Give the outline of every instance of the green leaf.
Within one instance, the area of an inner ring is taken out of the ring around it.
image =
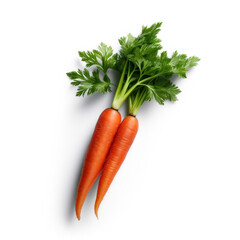
[[[89,67],[96,65],[99,67],[101,67],[101,65],[98,61],[97,56],[94,52],[88,51],[87,52],[83,51],[81,51],[83,52],[79,51],[79,55],[82,59],[82,61],[86,62],[86,66]]]
[[[161,96],[158,92],[156,86],[152,85],[146,85],[147,89],[147,92],[145,97],[145,101],[152,101],[150,100],[155,99],[159,104],[163,105],[164,103],[164,98],[163,100]]]
[[[98,48],[100,52],[97,52],[101,54],[100,55],[106,59],[110,58],[113,54],[113,50],[111,46],[108,47],[106,44],[102,43],[98,46]]]
[[[101,70],[106,74],[108,69],[114,69],[115,64],[116,60],[116,56],[114,55],[113,54],[113,50],[111,46],[107,46],[106,44],[102,43],[98,46],[98,50],[89,51],[85,52],[86,51],[79,52],[79,55],[82,59],[82,61],[86,62],[86,66],[88,67],[95,66],[97,67],[97,69]]]
[[[77,91],[76,96],[84,96],[85,94],[89,95],[94,93],[97,92],[102,93],[111,92],[111,85],[110,81],[106,81],[106,75],[103,77],[105,77],[105,81],[102,81],[100,78],[99,74],[99,70],[93,71],[91,76],[89,71],[85,68],[83,71],[79,69],[78,72],[72,72],[67,74],[70,78],[72,80],[71,84],[78,87]]]
[[[157,83],[154,85],[149,84],[147,85],[146,86],[148,90],[146,96],[145,100],[148,101],[152,100],[154,98],[159,104],[163,105],[165,100],[173,101],[177,101],[177,94],[179,94],[181,92],[179,88],[175,85],[169,81],[168,81],[164,84],[162,84],[162,82]]]
[[[179,52],[175,51],[172,56],[171,60],[169,64],[171,65],[173,73],[178,75],[179,77],[186,78],[186,73],[189,69],[190,68],[197,65],[197,62],[201,60],[200,59],[194,56],[189,58],[188,59],[186,54],[179,54],[177,53]]]
[[[156,43],[160,43],[161,41],[161,40],[157,38],[157,34],[160,32],[160,28],[162,24],[163,23],[160,22],[153,24],[149,27],[145,26],[142,27],[142,29],[141,37],[144,37],[146,42],[149,44]]]
[[[79,68],[77,72],[71,72],[67,73],[68,77],[72,80],[71,84],[78,87],[76,96],[82,96],[92,94],[96,92],[103,93],[107,92],[111,92],[111,85],[115,85],[110,82],[110,79],[107,74],[108,69],[115,69],[117,59],[117,55],[113,53],[113,48],[102,43],[98,46],[98,50],[88,51],[79,51],[79,55],[84,62],[86,63],[86,67],[91,67],[95,67],[95,70],[93,70],[92,75],[87,68],[86,68],[82,72]],[[101,73],[102,81],[100,78],[100,71],[103,71],[103,76]]]
[[[201,59],[195,56],[191,56],[193,57],[189,57],[188,60],[186,67],[188,69],[192,67],[197,65],[197,64],[200,60]]]
[[[76,81],[72,81],[71,84],[75,86],[77,86],[81,84],[81,81],[75,80]]]
[[[77,72],[73,71],[74,72],[68,72],[67,75],[70,79],[75,80],[73,79],[78,79],[80,76]]]

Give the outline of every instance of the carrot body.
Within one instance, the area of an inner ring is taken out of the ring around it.
[[[76,208],[76,216],[80,221],[80,216],[82,207],[86,197],[91,188],[98,176],[103,166],[105,160],[110,148],[111,144],[119,126],[121,121],[121,116],[119,112],[113,109],[105,109],[100,116],[96,125],[86,156],[84,162],[80,179],[78,189],[75,208]]]
[[[102,171],[98,187],[97,197],[95,203],[95,213],[98,218],[98,209],[107,191],[115,176],[126,156],[130,148],[137,133],[138,129],[138,121],[135,117],[131,116],[127,116],[122,122],[119,127],[109,152]]]

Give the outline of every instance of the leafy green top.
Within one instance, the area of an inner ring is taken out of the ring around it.
[[[101,43],[97,50],[83,52],[79,52],[79,55],[86,64],[86,68],[94,66],[95,70],[91,74],[87,68],[73,72],[67,73],[71,80],[73,85],[78,86],[77,96],[83,96],[85,93],[90,94],[97,92],[103,93],[111,91],[111,82],[108,76],[108,70],[113,69],[117,70],[121,73],[121,77],[119,81],[112,105],[112,108],[119,109],[123,102],[128,99],[129,103],[129,114],[136,115],[140,107],[144,101],[149,101],[154,99],[160,104],[164,104],[164,100],[177,101],[177,96],[181,91],[176,85],[171,82],[172,77],[176,75],[181,78],[186,78],[186,73],[191,67],[195,66],[200,59],[194,56],[189,58],[184,54],[180,54],[176,51],[169,58],[166,51],[159,53],[162,48],[161,41],[157,36],[160,31],[161,23],[156,23],[149,27],[143,26],[141,34],[135,37],[130,34],[126,37],[121,37],[119,41],[121,48],[117,54],[113,54],[113,49]],[[100,74],[103,75],[101,80]]]

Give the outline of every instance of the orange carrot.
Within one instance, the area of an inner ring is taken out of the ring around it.
[[[131,116],[127,116],[122,122],[119,127],[111,147],[103,168],[98,187],[97,197],[95,203],[95,213],[98,218],[98,209],[109,187],[126,156],[130,148],[137,133],[138,129],[138,121],[136,117]]]
[[[113,109],[105,109],[100,116],[97,123],[86,155],[78,187],[76,202],[76,216],[80,221],[80,216],[82,207],[86,197],[88,193],[98,176],[102,168],[110,147],[121,121],[121,116],[119,112]]]

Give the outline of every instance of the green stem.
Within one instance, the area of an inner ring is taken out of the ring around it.
[[[139,86],[140,85],[145,82],[155,78],[160,75],[163,75],[161,74],[157,74],[151,77],[146,78],[138,82]]]
[[[144,85],[145,82],[152,80],[157,77],[163,74],[165,74],[164,72],[155,75],[141,80],[142,76],[142,74],[140,74],[140,76],[137,82],[129,89],[128,89],[132,79],[131,79],[134,72],[135,72],[135,67],[131,73],[130,72],[130,64],[129,62],[127,77],[126,81],[124,82],[124,79],[125,74],[128,62],[126,62],[124,67],[123,71],[118,87],[113,100],[112,107],[113,108],[118,110],[123,103],[138,86]],[[135,104],[134,103],[131,105],[135,106],[136,105],[137,106],[132,108],[136,109],[137,110],[133,112],[137,112],[144,100],[145,96],[144,95],[146,94],[143,94],[143,95],[140,99],[135,97],[133,101],[137,103]],[[124,85],[123,86],[123,81],[124,83]]]
[[[144,79],[138,82],[139,86],[140,85],[145,82],[153,79],[161,75],[169,73],[170,72],[163,72],[159,73],[155,75]]]
[[[118,87],[113,100],[112,107],[113,108],[118,110],[123,103],[129,96],[134,89],[139,85],[137,84],[135,84],[128,90],[130,84],[132,79],[131,78],[133,74],[135,71],[135,66],[132,72],[130,74],[130,64],[128,70],[127,78],[125,82],[124,81],[125,72],[126,72],[127,63],[126,61],[123,71]],[[123,86],[123,81],[124,83],[124,85]]]
[[[141,106],[145,100],[146,96],[146,90],[138,90],[137,93],[134,98],[133,101],[131,99],[131,106],[129,103],[129,114],[134,115],[132,116],[136,116]]]
[[[120,92],[123,84],[124,77],[127,65],[127,62],[126,62],[122,73],[118,87],[116,93],[117,94]]]
[[[120,106],[119,107],[115,104],[114,103],[116,102],[119,95],[121,91],[123,83],[124,77],[126,70],[127,64],[127,60],[126,62],[123,69],[121,77],[119,81],[119,83],[113,99],[112,107],[117,110],[118,110]]]
[[[117,87],[117,85],[113,83],[109,83],[109,85],[113,85],[111,86]]]

